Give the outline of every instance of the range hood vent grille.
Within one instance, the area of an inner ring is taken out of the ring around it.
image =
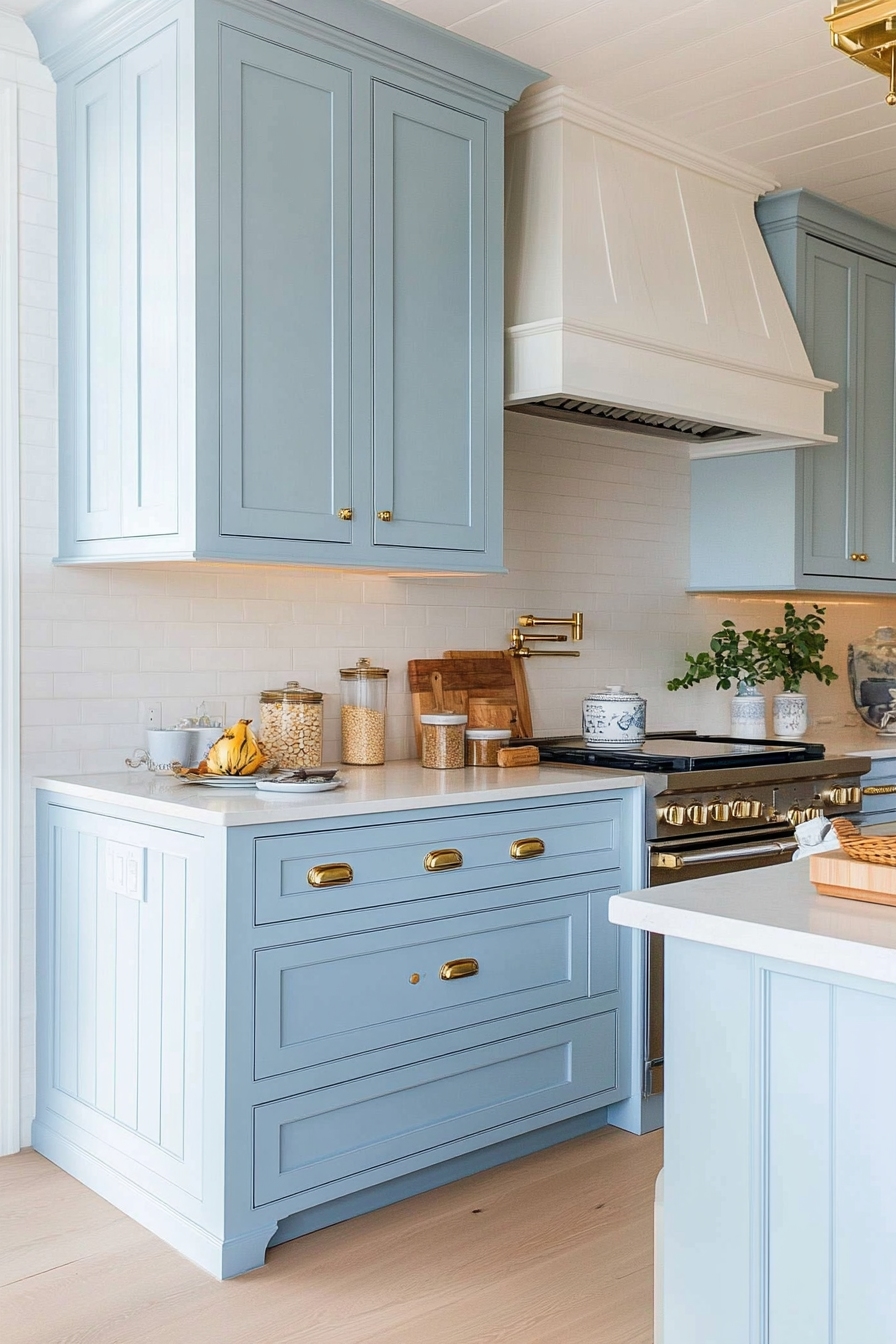
[[[555,396],[524,403],[513,404],[509,410],[593,425],[597,421],[618,430],[628,430],[693,444],[708,444],[756,437],[747,431],[696,420],[647,412],[610,404],[561,396]]]

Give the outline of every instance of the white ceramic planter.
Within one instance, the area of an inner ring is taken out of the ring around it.
[[[730,701],[731,737],[764,739],[767,735],[766,720],[766,701],[765,696],[748,687],[744,692],[740,692]]]
[[[800,738],[807,732],[809,724],[807,702],[807,697],[800,693],[782,693],[773,698],[773,724],[775,736],[786,738]]]

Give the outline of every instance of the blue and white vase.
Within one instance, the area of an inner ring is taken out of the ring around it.
[[[785,738],[799,738],[805,734],[809,727],[807,697],[800,693],[785,692],[775,696],[773,700],[773,727],[775,736]]]
[[[583,736],[588,746],[639,747],[644,743],[646,732],[646,701],[636,693],[626,691],[620,686],[609,686],[604,691],[592,693],[583,702]]]
[[[754,738],[761,739],[767,737],[766,722],[766,698],[753,687],[741,682],[738,686],[738,692],[730,701],[731,736],[739,738]]]

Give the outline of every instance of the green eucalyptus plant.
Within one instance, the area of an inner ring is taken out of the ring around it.
[[[685,660],[688,666],[684,676],[672,679],[667,684],[669,690],[688,688],[704,680],[715,677],[718,689],[730,689],[732,683],[742,683],[753,688],[765,680],[759,658],[759,651],[750,636],[751,632],[738,633],[733,621],[727,619],[710,640],[709,651],[704,651],[696,655],[685,653]]]
[[[767,680],[781,679],[784,692],[798,693],[803,676],[812,675],[827,686],[839,676],[832,667],[821,662],[828,641],[823,631],[826,608],[813,604],[813,611],[799,617],[793,604],[787,601],[784,611],[784,624],[762,631],[746,632],[755,644]]]
[[[793,604],[787,601],[784,610],[784,623],[771,629],[738,632],[732,620],[726,620],[710,640],[709,650],[695,655],[685,654],[687,669],[684,676],[674,678],[667,683],[668,690],[687,688],[712,677],[716,678],[717,689],[729,689],[734,681],[754,688],[768,681],[780,678],[786,692],[798,692],[802,678],[811,674],[828,686],[838,675],[830,665],[822,664],[821,659],[828,641],[823,632],[825,608],[813,603],[813,611],[799,617]]]

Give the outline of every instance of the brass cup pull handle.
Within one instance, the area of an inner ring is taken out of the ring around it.
[[[424,857],[424,869],[429,872],[438,872],[463,867],[463,854],[457,849],[450,848],[448,849],[431,851]]]
[[[474,958],[459,958],[448,961],[441,966],[439,976],[441,980],[453,980],[473,976],[479,973],[479,962]]]
[[[348,863],[339,862],[313,866],[308,872],[307,877],[309,885],[316,888],[326,887],[351,883],[354,875],[352,867]]]
[[[393,521],[393,515],[391,510],[383,510],[377,512],[376,516],[378,521],[387,523]]]
[[[868,786],[861,789],[862,794],[869,796],[896,794],[896,785],[879,785],[877,786]]]
[[[541,839],[534,837],[515,840],[510,846],[510,858],[517,860],[529,859],[543,855],[545,851],[545,844]]]

